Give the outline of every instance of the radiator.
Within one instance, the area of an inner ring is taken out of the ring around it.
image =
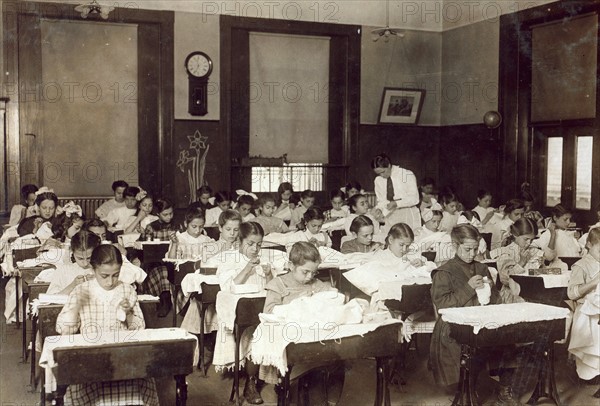
[[[81,207],[83,214],[87,219],[91,219],[96,217],[95,214],[96,209],[106,201],[113,197],[111,196],[92,196],[90,197],[65,197],[59,198],[59,205],[63,206],[70,201],[72,201]]]

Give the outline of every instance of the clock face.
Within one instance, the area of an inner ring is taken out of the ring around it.
[[[201,78],[206,77],[211,73],[212,69],[212,62],[210,58],[205,54],[201,52],[194,52],[189,55],[186,59],[185,66],[189,74],[195,77]]]

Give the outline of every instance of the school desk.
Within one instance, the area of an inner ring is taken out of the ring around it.
[[[564,301],[568,299],[567,290],[570,272],[559,275],[538,275],[534,276],[524,275],[509,275],[513,280],[518,283],[520,287],[520,291],[519,295],[524,299],[529,302],[545,304],[552,306],[565,306]]]
[[[194,371],[194,353],[197,342],[194,336],[181,329],[173,328],[164,328],[113,332],[97,337],[86,337],[82,335],[70,335],[46,337],[40,363],[45,368],[46,386],[52,389],[53,403],[59,406],[64,405],[64,396],[69,385],[108,381],[174,376],[176,384],[176,406],[186,406],[187,390],[186,376]],[[81,366],[93,366],[88,368]]]
[[[450,337],[454,338],[461,346],[460,373],[458,388],[452,405],[480,405],[475,386],[476,376],[471,374],[472,360],[479,350],[485,347],[527,343],[533,343],[536,348],[543,349],[539,352],[544,358],[539,362],[535,362],[537,381],[533,394],[527,403],[534,404],[542,397],[547,397],[561,406],[555,381],[553,345],[555,341],[563,339],[565,335],[565,321],[569,313],[568,309],[533,303],[516,303],[495,305],[440,309],[440,313],[443,320],[450,324]]]
[[[42,271],[43,267],[33,267],[29,268],[19,268],[20,277],[15,281],[18,287],[20,278],[22,291],[21,300],[22,322],[21,328],[22,332],[22,361],[24,364],[27,360],[27,345],[26,341],[27,327],[27,303],[31,295],[32,296],[32,300],[37,297],[41,293],[45,293],[49,285],[50,284],[45,282],[35,283],[35,277]],[[17,319],[18,319],[19,305],[15,310]],[[17,296],[17,304],[19,301],[18,294]]]
[[[400,324],[387,324],[361,336],[350,336],[337,339],[300,343],[291,343],[287,345],[286,352],[288,371],[283,378],[278,393],[278,406],[290,406],[290,375],[294,364],[317,362],[333,362],[341,360],[376,358],[376,388],[374,406],[391,405],[388,383],[389,377],[388,368],[390,359],[398,353],[400,344],[398,339]]]

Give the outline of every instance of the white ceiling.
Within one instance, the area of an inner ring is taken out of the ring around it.
[[[256,17],[308,21],[355,24],[366,26],[386,26],[386,0],[234,0],[216,0],[212,1],[194,0],[140,0],[130,1],[98,0],[100,3],[119,7],[179,11],[210,14],[227,14],[246,17]],[[556,0],[528,0],[524,1],[502,0],[489,1],[461,0],[389,0],[390,16],[390,26],[408,29],[431,31],[442,31],[488,19],[496,19],[501,15],[544,4],[550,3]],[[68,0],[62,2],[77,4],[89,2]]]

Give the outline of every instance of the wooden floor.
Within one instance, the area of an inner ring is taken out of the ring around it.
[[[29,363],[23,364],[21,358],[21,331],[16,329],[14,324],[6,325],[3,315],[0,322],[0,406],[19,405],[39,405],[39,393],[31,393],[28,385],[29,379]],[[431,372],[427,370],[427,355],[421,354],[414,350],[408,354],[406,377],[407,385],[401,387],[391,386],[392,405],[450,405],[453,396],[434,384]],[[373,405],[375,386],[375,362],[370,360],[358,360],[347,363],[346,381],[340,405],[356,406]],[[581,384],[575,373],[573,364],[567,361],[565,346],[559,345],[556,352],[557,381],[562,402],[566,405],[581,406],[600,405],[600,401],[590,396],[597,390],[597,386]],[[198,371],[188,377],[188,405],[193,406],[201,405],[206,406],[229,405],[228,400],[232,381],[229,377],[224,378],[211,368],[207,377],[203,377]],[[174,404],[175,394],[175,383],[169,379],[162,379],[157,382],[161,405],[170,406]],[[481,398],[486,404],[492,404],[495,399],[495,381],[482,375],[480,379],[478,391]],[[276,405],[276,399],[273,386],[267,385],[261,390],[266,405]],[[0,309],[3,314],[4,304],[4,288],[0,292]],[[172,317],[160,319],[167,326]],[[529,393],[522,396],[523,401],[527,401]],[[552,404],[550,401],[541,404]]]

